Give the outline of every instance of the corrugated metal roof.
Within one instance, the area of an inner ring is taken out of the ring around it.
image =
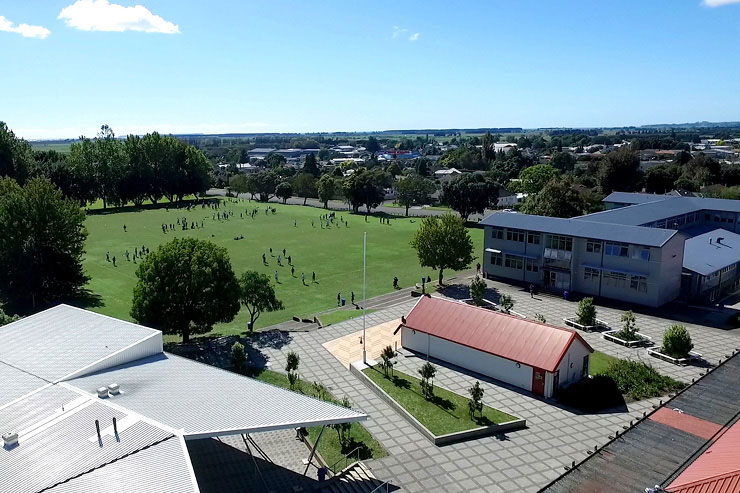
[[[603,202],[608,202],[624,204],[637,204],[654,203],[668,200],[675,206],[678,202],[672,199],[678,199],[682,201],[681,203],[690,204],[696,210],[715,210],[733,212],[740,212],[740,201],[731,199],[725,199],[715,198],[668,195],[622,192],[613,192],[603,199]]]
[[[48,386],[23,398],[16,401],[0,410],[0,434],[11,432],[20,432],[56,414],[61,412],[62,408],[80,397],[77,392],[55,385]]]
[[[166,353],[68,381],[85,392],[94,392],[96,388],[115,382],[120,385],[122,394],[109,399],[114,403],[156,420],[174,429],[183,429],[186,438],[191,438],[253,432],[363,420],[367,418],[365,414],[201,363]]]
[[[685,241],[684,250],[683,267],[687,269],[705,276],[731,265],[740,262],[740,235],[721,229],[717,229]],[[717,241],[721,237],[721,242]]]
[[[592,352],[591,346],[574,331],[516,317],[450,300],[428,296],[423,296],[409,313],[403,325],[409,328],[517,362],[553,372],[572,343],[577,340]]]
[[[655,200],[647,200],[638,193],[631,205],[578,217],[579,220],[597,221],[605,223],[635,225],[645,224],[679,215],[705,210],[735,212],[740,212],[740,200],[694,197],[666,196],[653,196]],[[627,199],[626,195],[636,195],[622,193],[619,198]],[[619,200],[615,202],[627,203],[629,202]]]
[[[607,224],[595,218],[591,220],[589,216],[570,219],[505,212],[498,212],[490,215],[481,221],[482,225],[512,228],[578,237],[660,247],[675,235],[677,231],[623,224]],[[626,209],[622,208],[614,211]]]
[[[66,305],[60,305],[17,321],[0,328],[0,360],[46,380],[55,381],[98,360],[159,332],[149,328]]]
[[[40,422],[35,429],[19,436],[19,445],[10,449],[0,448],[0,470],[3,474],[2,491],[10,493],[36,492],[54,486],[167,438],[171,434],[139,420],[124,430],[119,430],[119,440],[108,434],[102,435],[102,446],[97,440],[95,420],[99,420],[102,429],[112,425],[112,417],[116,417],[119,423],[127,414],[100,403],[93,401],[46,422]]]
[[[612,192],[601,201],[620,204],[637,204],[662,200],[671,196],[660,194],[637,193],[627,192]]]
[[[665,489],[673,493],[740,493],[740,424],[736,423],[726,431],[702,454],[695,460]]]
[[[0,360],[0,382],[2,382],[0,389],[0,408],[17,399],[47,384],[47,382],[35,376],[4,363]]]
[[[113,493],[184,493],[197,491],[197,486],[193,484],[186,462],[186,458],[180,440],[176,437],[172,437],[120,459],[51,488],[50,493],[77,493],[82,492]]]

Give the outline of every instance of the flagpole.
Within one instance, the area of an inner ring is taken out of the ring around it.
[[[366,356],[366,333],[365,335],[366,327],[365,313],[366,297],[366,237],[367,233],[364,231],[363,240],[363,305],[362,309],[363,325],[363,363],[367,365]]]

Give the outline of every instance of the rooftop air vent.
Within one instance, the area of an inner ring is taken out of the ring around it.
[[[110,395],[114,396],[119,394],[120,392],[119,384],[115,383],[110,383],[107,388],[110,394]]]
[[[107,398],[108,396],[108,388],[106,387],[101,387],[97,389],[97,394],[99,398]]]
[[[13,432],[11,433],[7,433],[2,436],[4,444],[7,447],[12,447],[18,444],[18,434],[17,432]]]

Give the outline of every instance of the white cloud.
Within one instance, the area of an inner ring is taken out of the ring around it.
[[[393,32],[392,36],[393,38],[397,38],[403,35],[407,32],[408,32],[408,29],[399,28],[399,26],[393,26]]]
[[[64,20],[67,26],[86,31],[111,31],[115,32],[132,31],[172,34],[180,32],[178,26],[154,14],[142,5],[127,7],[117,4],[111,3],[107,0],[77,0],[76,2],[62,9],[58,18]]]
[[[21,34],[24,37],[44,39],[50,34],[50,30],[42,26],[37,26],[26,24],[25,23],[15,26],[14,23],[3,16],[0,16],[0,31],[3,31]]]
[[[703,0],[702,4],[705,6],[710,7],[718,7],[727,5],[740,3],[740,0]]]
[[[414,33],[409,38],[408,37],[409,41],[414,42],[418,40],[421,34],[419,33]]]

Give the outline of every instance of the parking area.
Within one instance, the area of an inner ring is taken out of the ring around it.
[[[469,387],[478,379],[482,383],[485,403],[527,420],[527,429],[443,447],[435,447],[380,398],[366,388],[324,345],[343,336],[353,346],[362,327],[362,319],[355,319],[307,333],[293,333],[285,345],[267,346],[262,350],[274,368],[282,368],[288,351],[296,351],[301,357],[300,376],[305,380],[323,382],[338,397],[347,395],[355,407],[371,415],[366,427],[391,454],[383,459],[366,461],[377,478],[392,480],[406,491],[536,491],[564,472],[563,466],[586,457],[586,450],[605,443],[611,435],[657,403],[658,398],[631,403],[626,408],[597,414],[585,414],[536,397],[527,392],[470,374],[449,365],[439,364],[435,385],[466,395]],[[563,326],[562,318],[572,316],[578,304],[553,296],[538,295],[533,298],[520,288],[490,281],[489,287],[514,298],[516,310],[530,317],[539,312],[551,323]],[[648,361],[661,372],[688,383],[706,369],[694,366],[680,367],[647,356],[644,349],[629,349],[604,340],[597,333],[581,333],[594,348],[614,356]],[[740,339],[735,332],[687,323],[697,350],[714,363],[740,344]],[[367,315],[367,326],[392,325],[413,306],[416,300],[410,299],[395,306]],[[673,321],[649,315],[636,314],[640,331],[660,341],[662,333]],[[424,361],[412,353],[401,351],[396,368],[413,375]],[[599,318],[619,328],[620,310],[599,307]]]

